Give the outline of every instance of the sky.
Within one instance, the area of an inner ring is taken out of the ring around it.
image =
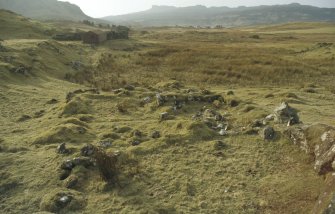
[[[60,0],[70,2],[77,5],[88,15],[92,17],[97,18],[112,15],[118,15],[141,11],[143,11],[151,8],[152,5],[163,5],[183,7],[186,6],[202,5],[210,7],[211,6],[226,6],[230,7],[247,6],[269,5],[280,4],[298,3],[306,5],[311,5],[321,7],[330,7],[335,8],[335,0]]]

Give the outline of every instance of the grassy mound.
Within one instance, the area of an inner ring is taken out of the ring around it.
[[[80,209],[84,208],[86,206],[86,202],[84,198],[80,193],[73,191],[57,189],[53,190],[48,194],[44,196],[42,201],[41,202],[40,207],[41,211],[45,211],[57,213],[66,213],[73,212]]]
[[[85,127],[76,125],[74,124],[68,124],[64,125],[60,125],[53,128],[52,129],[42,133],[32,142],[35,144],[39,144],[43,145],[61,143],[65,142],[76,143],[88,143],[93,136],[92,134],[88,133],[88,131]]]
[[[76,97],[68,103],[65,104],[62,111],[61,115],[68,116],[79,114],[88,114],[92,112],[92,108],[89,103],[88,101],[84,100],[79,97]]]

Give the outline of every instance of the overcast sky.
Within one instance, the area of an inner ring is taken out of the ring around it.
[[[141,11],[149,9],[153,5],[187,6],[200,5],[211,6],[227,6],[231,7],[244,6],[270,5],[277,4],[288,4],[294,2],[307,5],[312,5],[322,7],[331,7],[335,8],[335,0],[61,0],[63,1],[67,1],[75,4],[81,7],[82,10],[88,15],[96,18],[111,15],[117,15],[124,14]]]

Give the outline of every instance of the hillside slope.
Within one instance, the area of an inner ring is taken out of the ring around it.
[[[73,20],[78,21],[82,20],[93,19],[83,13],[83,11],[77,6],[73,4],[66,2],[62,2],[55,0],[28,0],[30,1],[22,0],[0,0],[0,9],[4,9],[13,11],[27,17],[33,18],[41,20]]]
[[[208,8],[204,6],[179,7],[163,6],[154,6],[149,10],[141,12],[117,16],[110,16],[103,18],[103,19],[118,23],[139,24],[145,26],[173,26],[177,25],[186,26],[212,26],[221,25],[226,27],[237,26],[242,26],[264,24],[271,24],[302,21],[335,21],[335,9],[331,8],[321,8],[296,4],[290,4],[288,5],[260,6],[254,7],[240,7],[236,8],[220,7],[212,7]]]
[[[9,11],[0,9],[0,23],[1,27],[0,32],[0,38],[3,39],[13,39],[26,38],[24,39],[32,38],[36,39],[45,38],[51,35],[53,30],[51,28],[44,24],[37,21],[33,20],[27,18],[14,13],[14,12]]]

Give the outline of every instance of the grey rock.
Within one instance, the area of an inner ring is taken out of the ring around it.
[[[138,140],[134,140],[134,142],[133,140],[131,144],[133,145],[131,146],[137,146],[141,144],[142,143]]]
[[[75,166],[72,160],[68,160],[64,161],[61,165],[61,169],[68,170],[72,170]]]
[[[164,112],[160,114],[160,120],[162,121],[170,119],[169,118],[169,113],[168,112]]]
[[[264,129],[262,135],[264,136],[262,136],[264,140],[273,140],[275,137],[275,130],[271,127],[269,126]]]
[[[142,137],[142,132],[138,130],[136,130],[133,132],[133,136],[138,137]]]
[[[77,176],[73,175],[72,175],[68,177],[65,182],[65,187],[71,189],[75,187],[78,183],[78,179],[79,180]]]
[[[71,170],[61,170],[59,175],[59,179],[61,180],[65,180],[66,178],[70,176],[71,172]]]
[[[334,214],[335,212],[335,194],[334,194],[330,202],[329,203],[328,207],[324,210],[323,214]]]
[[[288,103],[284,102],[274,110],[275,117],[275,121],[281,123],[288,123],[288,121],[290,125],[298,124],[299,122],[299,118],[296,110],[288,105]]]
[[[77,157],[72,159],[72,164],[73,162],[74,166],[80,166],[89,167],[94,165],[94,163],[91,158],[87,157]]]
[[[62,154],[66,154],[70,153],[70,149],[69,151],[66,147],[66,143],[60,143],[62,144],[58,145],[57,149],[57,153]]]
[[[239,101],[232,99],[234,100],[231,100],[229,104],[231,108],[232,107],[237,107],[239,105]]]
[[[94,154],[95,148],[93,145],[89,144],[85,145],[85,146],[81,148],[81,155],[84,156],[90,156]]]
[[[315,160],[314,169],[320,174],[324,174],[328,172],[333,170],[332,165],[335,159],[335,130],[330,130],[322,134],[321,139],[321,143],[315,146],[314,155],[315,153]]]
[[[57,203],[59,206],[60,207],[64,207],[68,205],[71,201],[72,200],[72,196],[65,195],[61,197],[60,197],[57,202]]]
[[[104,141],[100,141],[99,143],[102,147],[107,148],[111,147],[112,146],[112,142],[108,140],[102,140]]]
[[[160,93],[156,94],[156,102],[158,106],[162,106],[165,102],[165,101],[164,97],[160,94],[158,94]]]

